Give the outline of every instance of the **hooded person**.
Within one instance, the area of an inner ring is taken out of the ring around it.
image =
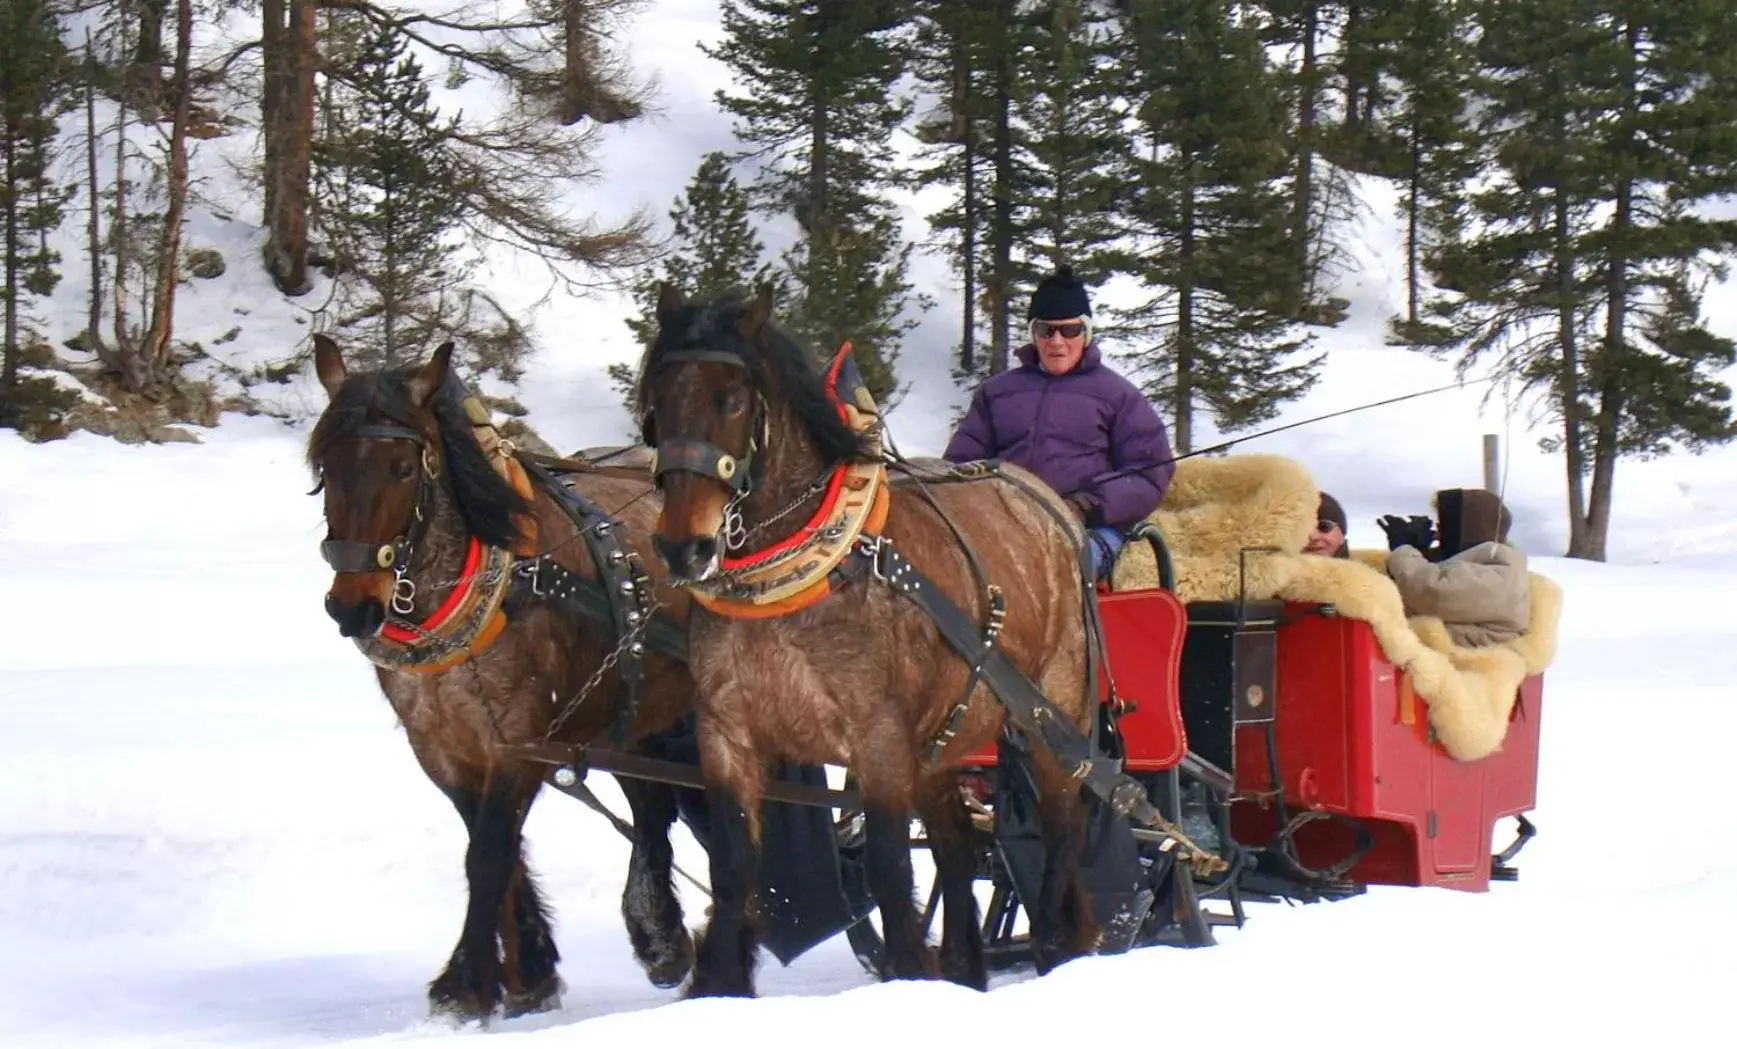
[[[1526,633],[1530,625],[1530,580],[1525,553],[1506,543],[1512,516],[1496,495],[1481,489],[1445,489],[1434,494],[1439,533],[1426,517],[1385,516],[1378,521],[1388,535],[1390,551],[1385,568],[1398,589],[1407,615],[1440,618],[1453,642],[1462,647],[1481,647],[1505,642]]]
[[[1330,494],[1322,492],[1319,498],[1316,523],[1304,549],[1303,553],[1347,560],[1350,555],[1347,534],[1347,519],[1341,504]]]
[[[969,408],[942,455],[951,462],[1002,460],[1027,468],[1063,497],[1087,528],[1094,569],[1100,579],[1107,575],[1129,529],[1147,518],[1160,504],[1175,469],[1167,430],[1155,410],[1132,382],[1103,363],[1092,329],[1091,304],[1085,287],[1069,266],[1063,266],[1036,287],[1028,311],[1030,341],[1017,350],[1018,365],[987,380],[974,391]]]

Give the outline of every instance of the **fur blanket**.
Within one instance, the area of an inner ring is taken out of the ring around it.
[[[1353,550],[1349,560],[1300,554],[1316,516],[1319,492],[1307,470],[1294,460],[1266,454],[1182,460],[1161,508],[1151,516],[1169,546],[1176,574],[1175,589],[1182,601],[1236,600],[1239,587],[1238,551],[1257,546],[1276,549],[1242,555],[1247,598],[1333,603],[1340,614],[1369,622],[1386,657],[1408,674],[1415,692],[1427,702],[1435,735],[1450,755],[1463,762],[1483,758],[1500,748],[1522,679],[1542,672],[1554,659],[1563,592],[1553,581],[1531,572],[1531,630],[1501,645],[1471,649],[1454,646],[1439,619],[1406,616],[1397,590],[1384,571],[1386,550]],[[1128,544],[1113,571],[1116,588],[1156,586],[1156,569],[1147,543]]]

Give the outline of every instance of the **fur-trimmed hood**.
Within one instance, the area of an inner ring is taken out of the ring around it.
[[[1415,692],[1429,704],[1431,724],[1447,752],[1457,760],[1475,760],[1499,750],[1520,683],[1528,676],[1542,672],[1554,659],[1563,592],[1552,580],[1530,572],[1530,629],[1516,639],[1488,647],[1463,649],[1453,643],[1439,618],[1406,617],[1398,590],[1385,573],[1386,550],[1354,550],[1348,560],[1301,554],[1316,516],[1320,493],[1308,471],[1299,462],[1271,454],[1181,460],[1163,505],[1149,519],[1162,531],[1173,558],[1176,593],[1185,602],[1237,599],[1240,590],[1249,598],[1334,603],[1340,614],[1369,622],[1385,655],[1410,676]],[[1156,570],[1147,543],[1129,543],[1113,573],[1117,588],[1156,586]]]

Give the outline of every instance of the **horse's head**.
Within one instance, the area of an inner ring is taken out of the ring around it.
[[[763,284],[751,300],[728,293],[707,301],[690,301],[668,284],[661,287],[657,304],[658,332],[647,354],[638,394],[643,441],[656,451],[655,480],[665,500],[653,541],[676,581],[698,582],[713,576],[721,566],[727,534],[755,524],[746,508],[760,497],[773,498],[780,491],[809,484],[817,465],[856,459],[868,454],[864,440],[842,420],[808,354],[771,322],[772,290]]]
[[[328,531],[320,552],[336,574],[324,604],[345,637],[374,637],[384,625],[399,571],[406,566],[431,519],[443,462],[439,426],[430,405],[447,380],[453,344],[443,344],[425,365],[389,371],[348,374],[339,346],[325,334],[314,335],[316,372],[330,400],[310,436],[307,461],[318,477]]]
[[[314,335],[316,372],[330,399],[310,437],[307,456],[324,496],[328,533],[320,551],[336,575],[325,604],[345,637],[373,637],[384,627],[389,609],[406,616],[415,589],[406,575],[421,552],[432,557],[441,537],[474,538],[490,546],[510,550],[520,543],[529,503],[502,473],[475,435],[477,426],[487,426],[487,417],[451,367],[453,343],[442,344],[424,365],[348,374],[339,347],[325,335]]]
[[[746,307],[688,303],[679,291],[665,284],[657,301],[658,333],[647,359],[639,393],[644,442],[655,450],[654,478],[665,500],[653,542],[677,581],[700,581],[714,574],[719,568],[728,510],[749,493],[758,464],[754,460],[766,422],[751,344],[767,322],[771,296],[765,291]]]

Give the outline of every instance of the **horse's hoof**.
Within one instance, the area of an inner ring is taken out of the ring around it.
[[[888,974],[883,976],[883,982],[891,980],[936,980],[942,978],[937,951],[931,947],[925,946],[913,955],[895,954],[889,958],[887,968]]]
[[[721,980],[703,980],[696,976],[682,996],[686,999],[717,997],[732,997],[755,998],[756,994],[751,984],[739,984]]]
[[[428,996],[432,1015],[464,1021],[479,1021],[485,1024],[495,1011],[500,999],[499,985],[487,986],[479,985],[466,980],[449,971],[437,978],[430,986]]]
[[[695,945],[692,937],[684,927],[678,936],[669,937],[659,944],[659,950],[648,950],[635,953],[651,984],[662,989],[670,989],[680,986],[693,968],[695,957]]]
[[[670,989],[680,986],[692,969],[692,956],[678,956],[666,959],[659,963],[646,965],[645,970],[649,981],[656,987],[663,989]]]
[[[475,1022],[487,1027],[494,1011],[492,1006],[487,1005],[475,997],[456,999],[437,998],[431,995],[429,1001],[430,1017],[437,1019],[442,1019],[461,1024]]]
[[[978,955],[974,962],[969,958],[956,957],[943,954],[940,960],[940,975],[947,981],[979,991],[988,991],[988,974],[982,955]]]
[[[506,997],[503,1006],[504,1015],[509,1018],[556,1010],[561,1007],[561,994],[565,989],[563,981],[556,975],[552,974],[534,988],[509,993]]]

